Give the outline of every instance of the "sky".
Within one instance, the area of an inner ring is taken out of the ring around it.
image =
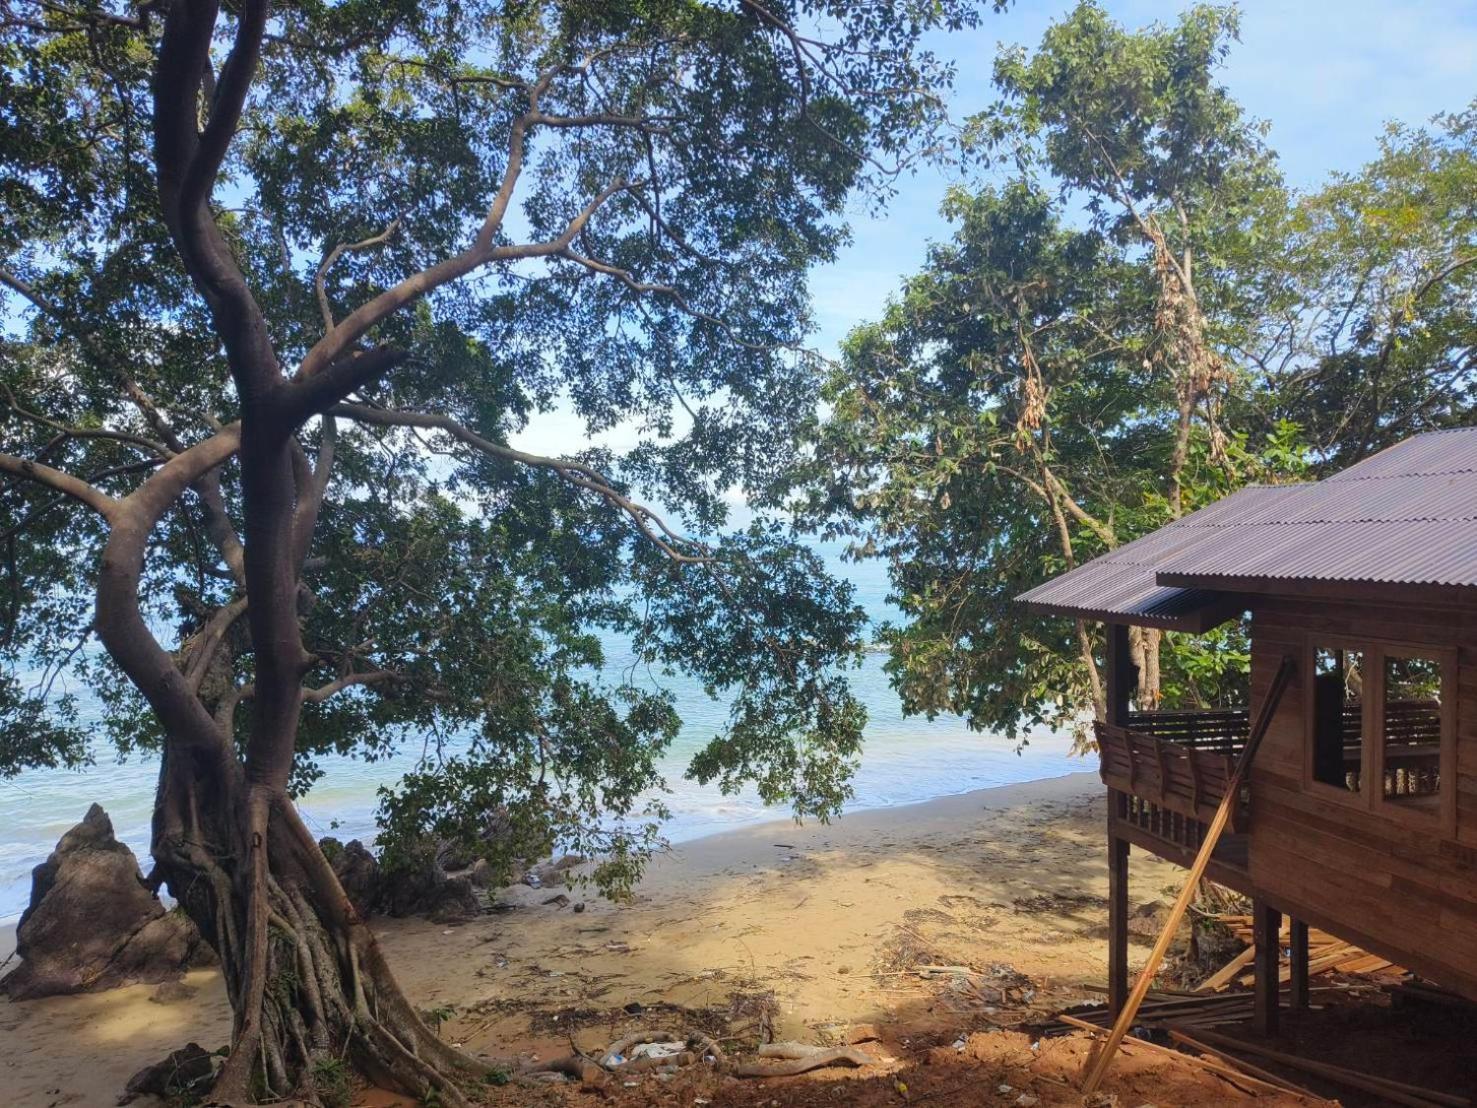
[[[1287,181],[1297,189],[1314,190],[1334,171],[1353,171],[1376,155],[1378,136],[1389,121],[1423,124],[1437,113],[1461,109],[1477,97],[1477,3],[1472,0],[1243,0],[1241,37],[1223,70],[1223,81],[1250,117],[1270,123],[1269,144],[1278,152]],[[872,214],[860,199],[851,215],[853,240],[835,263],[816,269],[812,277],[817,349],[830,356],[851,327],[876,318],[903,278],[921,268],[929,242],[945,240],[951,232],[938,207],[954,179],[946,168],[929,167],[899,183],[899,194],[881,214]],[[960,117],[986,107],[995,97],[990,85],[991,66],[1000,44],[1037,47],[1045,29],[1071,10],[1073,0],[1017,0],[1008,13],[987,16],[973,33],[938,36],[930,45],[938,54],[955,59],[959,72],[950,109]],[[562,408],[539,417],[514,439],[519,446],[541,453],[568,453],[589,441],[579,420]],[[1117,21],[1133,28],[1172,20],[1189,4],[1167,0],[1108,0],[1106,6]],[[614,448],[631,445],[631,430],[619,428],[599,440]]]

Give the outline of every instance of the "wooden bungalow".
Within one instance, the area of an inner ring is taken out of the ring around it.
[[[1292,921],[1292,1005],[1307,1003],[1307,927],[1319,927],[1477,1001],[1477,427],[1418,435],[1318,483],[1247,488],[1032,590],[1018,599],[1039,611],[1107,623],[1108,718],[1096,724],[1101,774],[1109,795],[1110,932],[1109,991],[1115,1011],[1127,995],[1128,856],[1133,846],[1189,867],[1255,718],[1271,713],[1228,828],[1211,855],[1207,876],[1253,898],[1257,946],[1257,1025],[1274,1032],[1279,1004],[1277,942],[1284,914]],[[1251,645],[1250,710],[1137,710],[1129,630],[1133,626],[1200,633],[1249,613]]]

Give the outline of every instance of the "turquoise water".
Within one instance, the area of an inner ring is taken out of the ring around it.
[[[849,809],[888,807],[1003,784],[1058,776],[1088,768],[1070,753],[1068,737],[1041,733],[1019,754],[1008,740],[970,731],[961,718],[905,719],[877,655],[871,655],[851,680],[869,712],[865,749]],[[146,868],[149,825],[157,765],[148,758],[119,762],[111,751],[99,750],[96,764],[81,771],[36,771],[0,785],[0,922],[14,919],[27,903],[31,868],[44,859],[62,833],[81,818],[90,803],[99,802],[108,810],[119,837],[135,850]],[[785,810],[766,808],[755,795],[722,796],[716,787],[703,787],[682,777],[690,757],[724,724],[724,705],[708,697],[697,683],[638,671],[635,680],[655,683],[676,693],[685,726],[664,761],[670,793],[664,799],[674,815],[665,832],[674,843],[788,814]],[[420,756],[419,744],[412,743],[399,757],[371,764],[345,759],[325,759],[326,776],[301,803],[309,825],[320,834],[373,839],[376,788],[398,779]],[[847,564],[831,556],[832,569],[854,581],[858,600],[875,620],[888,618],[886,574],[879,563]],[[631,659],[614,644],[606,667],[613,676],[628,671]]]

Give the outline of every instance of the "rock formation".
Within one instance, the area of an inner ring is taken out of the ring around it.
[[[0,981],[0,992],[15,1000],[82,992],[100,991],[135,982],[158,982],[177,979],[192,965],[209,963],[211,956],[192,923],[180,912],[167,910],[142,879],[133,851],[116,840],[110,820],[102,808],[94,804],[80,823],[65,833],[46,862],[34,868],[30,902],[17,927],[17,952],[22,962]]]

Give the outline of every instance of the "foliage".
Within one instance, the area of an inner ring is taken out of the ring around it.
[[[692,774],[824,818],[844,800],[865,716],[846,684],[863,623],[850,592],[776,524],[726,535],[726,495],[768,486],[785,467],[818,385],[804,343],[808,267],[835,257],[852,197],[883,202],[897,173],[939,149],[949,68],[922,45],[928,31],[972,25],[977,6],[961,0],[861,6],[824,1],[542,0],[530,3],[235,5],[11,5],[0,32],[7,138],[0,150],[4,416],[3,429],[0,773],[85,762],[94,749],[73,698],[50,692],[58,674],[103,700],[102,736],[122,752],[176,756],[220,741],[251,780],[301,796],[336,755],[380,760],[410,742],[426,749],[420,768],[382,796],[382,838],[391,861],[425,835],[466,840],[500,866],[558,842],[606,860],[596,879],[618,893],[659,839],[662,758],[681,723],[667,693],[604,674],[604,642],[624,637],[653,671],[689,671],[731,704],[730,720],[693,761]],[[570,446],[559,459],[514,450],[511,437],[555,408],[632,447]],[[215,452],[184,490],[155,505],[172,472]],[[271,729],[289,720],[289,762],[278,766]],[[272,506],[286,479],[292,521]]]
[[[1391,124],[1381,138],[1379,156],[1359,172],[1337,174],[1323,187],[1290,207],[1280,278],[1286,288],[1285,309],[1267,316],[1243,355],[1270,401],[1262,407],[1301,423],[1323,471],[1336,470],[1416,432],[1471,423],[1474,409],[1474,352],[1477,346],[1477,226],[1470,200],[1477,186],[1477,106],[1437,117],[1429,128]]]
[[[966,143],[986,160],[989,179],[946,199],[954,237],[934,247],[877,320],[852,331],[825,388],[826,412],[811,432],[814,454],[795,479],[801,515],[825,534],[849,536],[856,555],[886,558],[903,621],[884,630],[891,672],[910,711],[964,713],[977,728],[1020,738],[1038,725],[1080,727],[1103,707],[1102,644],[1093,627],[1025,612],[1013,599],[1032,586],[1248,484],[1317,478],[1415,430],[1470,421],[1473,335],[1472,112],[1439,118],[1431,131],[1392,126],[1375,163],[1307,197],[1287,193],[1260,124],[1247,119],[1215,74],[1234,42],[1238,14],[1229,7],[1191,6],[1174,23],[1126,31],[1088,0],[1047,31],[1037,51],[1003,50],[994,69],[999,102],[972,119]],[[1135,631],[1139,706],[1244,705],[1249,667],[1247,629],[1237,621],[1204,636]]]

